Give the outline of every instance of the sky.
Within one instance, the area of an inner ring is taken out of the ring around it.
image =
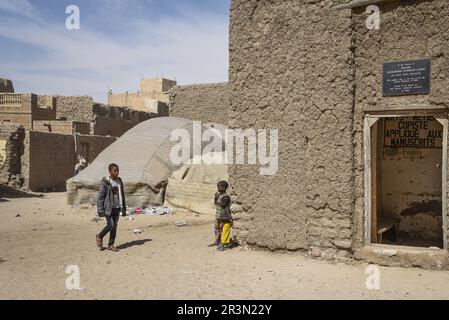
[[[0,78],[7,78],[13,81],[16,92],[30,92],[38,94],[61,95],[89,95],[99,102],[107,102],[106,93],[110,88],[114,93],[139,91],[139,80],[161,77],[177,80],[179,85],[228,81],[228,41],[230,0],[0,0]],[[70,30],[66,29],[66,20],[71,15],[66,13],[66,8],[70,5],[77,5],[80,11],[80,30]]]

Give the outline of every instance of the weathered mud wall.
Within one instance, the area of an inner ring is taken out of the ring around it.
[[[48,132],[63,134],[72,134],[73,131],[81,134],[90,134],[91,128],[91,124],[83,122],[64,121],[54,120],[45,121],[33,121],[33,131]]]
[[[29,143],[30,148],[29,187],[31,191],[63,191],[65,186],[65,180],[72,176],[74,171],[75,156],[74,151],[74,141],[72,136],[59,134],[30,131]]]
[[[93,117],[93,106],[94,102],[92,97],[86,96],[56,96],[57,114],[58,119],[64,118],[68,120],[78,121],[83,122],[88,122],[92,121]]]
[[[96,135],[107,136],[120,137],[126,132],[134,126],[130,122],[119,119],[113,119],[101,117],[96,116],[94,121],[92,124],[92,134]]]
[[[205,84],[185,86],[178,86],[173,88],[170,93],[170,101],[169,105],[170,111],[170,116],[184,118],[199,121],[206,123],[213,122],[227,125],[228,121],[229,105],[229,85],[226,83],[216,83],[214,84]]]
[[[449,108],[449,35],[446,31],[449,21],[449,4],[446,0],[420,1],[394,1],[378,4],[381,12],[381,24],[379,30],[368,30],[365,24],[367,16],[364,7],[353,9],[356,77],[354,128],[356,196],[356,204],[354,214],[354,242],[359,248],[363,243],[364,190],[363,125],[363,113],[367,109],[393,113],[397,110],[440,108]],[[394,97],[382,97],[382,67],[384,62],[411,60],[417,59],[431,59],[431,93],[427,95],[414,95]]]
[[[87,96],[56,96],[57,112],[57,119],[64,118],[68,120],[82,122],[92,122],[92,127],[91,134],[98,135],[109,135],[118,137],[138,123],[145,121],[158,115],[147,112],[140,111],[125,107],[118,107],[110,106],[94,102],[92,98]]]
[[[261,0],[233,0],[231,8],[230,59],[230,128],[279,128],[279,169],[276,175],[268,177],[260,176],[255,166],[232,166],[230,175],[235,201],[244,210],[237,215],[236,232],[239,241],[271,249],[285,249],[289,250],[308,249],[312,254],[325,257],[348,256],[347,249],[351,249],[351,220],[354,204],[352,127],[353,123],[353,62],[351,38],[352,21],[350,11],[330,11],[331,1]]]
[[[22,161],[27,160],[24,156],[25,149],[24,144],[25,132],[24,128],[19,125],[14,124],[2,123],[0,126],[0,183],[19,189],[26,185],[26,177],[22,174],[22,170],[26,168],[26,164],[22,165]]]
[[[77,160],[77,154],[81,154],[84,145],[87,152],[86,160],[90,163],[97,157],[97,155],[116,140],[116,138],[86,135],[78,135],[77,140],[77,152],[75,152],[75,142],[72,135],[39,132],[35,131],[28,131],[29,139],[28,143],[29,153],[29,189],[33,191],[64,191],[66,186],[66,180],[73,176],[74,172],[74,167]]]

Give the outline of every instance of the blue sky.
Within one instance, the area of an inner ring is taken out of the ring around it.
[[[12,79],[17,92],[32,92],[40,94],[90,95],[100,102],[105,102],[108,88],[112,88],[113,92],[137,91],[140,79],[162,76],[177,80],[179,84],[185,84],[228,81],[228,40],[230,0],[10,0],[0,0],[0,78]],[[67,30],[64,23],[69,15],[65,13],[67,5],[77,5],[80,9],[80,30]]]

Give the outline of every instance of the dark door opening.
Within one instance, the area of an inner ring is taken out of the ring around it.
[[[371,128],[371,242],[376,243],[422,247],[434,247],[443,248],[442,193],[442,163],[443,127],[433,116],[405,116],[403,117],[390,117],[380,118]]]

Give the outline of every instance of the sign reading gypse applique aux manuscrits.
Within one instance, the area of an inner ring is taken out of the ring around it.
[[[443,129],[441,124],[432,116],[417,116],[413,117],[403,117],[385,118],[384,145],[387,148],[441,148],[443,140]]]
[[[424,60],[417,60],[385,63],[383,67],[383,96],[415,95],[422,94],[430,94],[430,81],[431,59],[426,59]]]

